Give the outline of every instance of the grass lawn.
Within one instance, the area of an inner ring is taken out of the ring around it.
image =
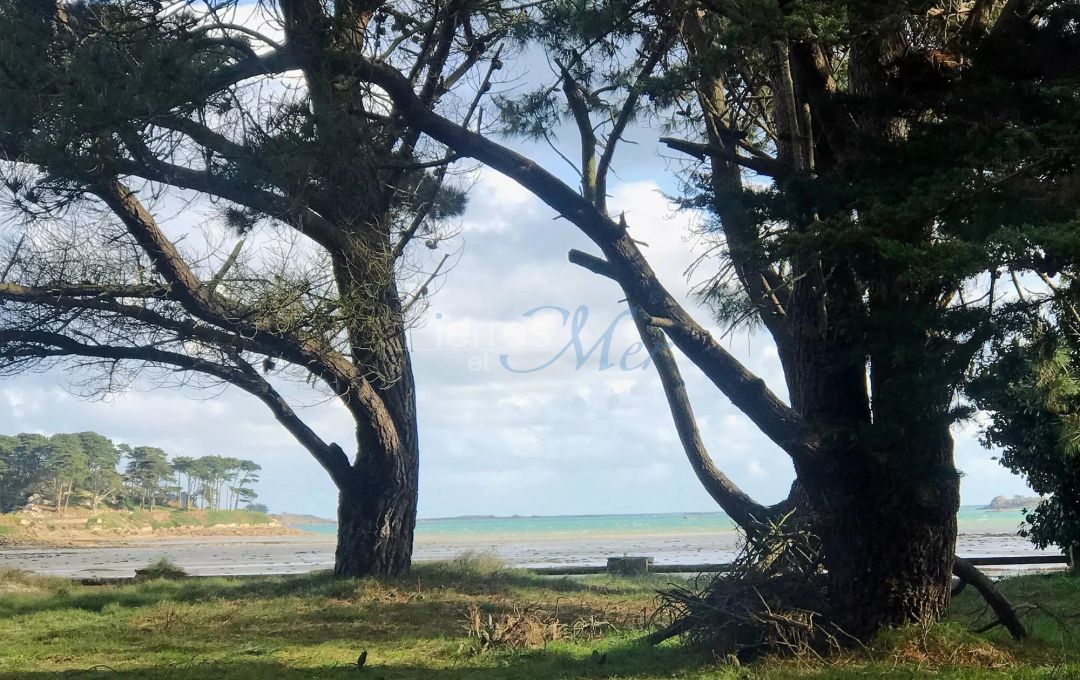
[[[295,678],[402,678],[458,680],[588,678],[650,679],[673,678],[857,678],[875,677],[1002,678],[1080,678],[1080,636],[1071,629],[1080,619],[1080,579],[1060,574],[1009,579],[1001,585],[1017,603],[1037,605],[1026,617],[1034,637],[1017,646],[999,629],[981,636],[967,632],[983,608],[975,593],[966,592],[955,602],[951,622],[926,630],[891,631],[872,647],[831,661],[770,659],[742,668],[672,642],[653,648],[636,642],[654,605],[653,592],[669,579],[547,578],[494,568],[480,559],[418,566],[411,577],[393,581],[336,581],[323,574],[235,579],[153,580],[131,585],[87,587],[0,570],[0,678],[128,678],[289,680]],[[354,664],[361,649],[368,652],[364,669]],[[509,647],[499,641],[500,635],[526,647]],[[496,625],[517,622],[512,635]]]

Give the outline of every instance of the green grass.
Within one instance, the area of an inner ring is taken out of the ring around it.
[[[153,580],[124,586],[90,587],[0,570],[0,678],[186,679],[219,678],[259,679],[340,678],[455,680],[618,678],[625,680],[720,678],[756,680],[795,678],[935,677],[952,679],[1080,677],[1080,638],[1070,630],[1080,612],[1080,579],[1059,575],[1012,578],[1002,585],[1017,603],[1041,605],[1026,615],[1034,637],[1020,646],[996,629],[982,636],[969,633],[983,607],[974,594],[965,592],[955,603],[951,621],[928,630],[910,629],[889,632],[872,646],[829,662],[769,659],[747,667],[731,666],[673,642],[659,647],[641,646],[642,620],[652,610],[654,591],[669,579],[546,578],[506,569],[492,560],[475,557],[451,562],[418,566],[410,577],[394,580],[337,581],[325,574],[234,579]],[[565,623],[563,639],[523,649],[498,648],[481,653],[466,632],[466,617],[471,604],[494,617],[526,611]],[[369,653],[366,667],[358,671],[353,664],[362,649]],[[588,621],[612,624],[589,628]]]
[[[10,535],[16,532],[13,527],[2,525],[0,525],[0,536],[6,535]]]
[[[234,524],[267,524],[274,521],[267,514],[242,510],[216,510],[194,511],[172,510],[167,519],[148,519],[150,526],[155,529],[202,526],[210,526]],[[139,511],[134,512],[137,516]]]
[[[129,510],[106,510],[98,511],[81,521],[81,525],[76,526],[68,524],[67,528],[82,528],[101,531],[120,531],[150,528],[155,530],[188,527],[207,527],[238,524],[249,525],[270,524],[275,520],[265,513],[242,510],[182,510],[174,508],[157,508],[153,512],[141,509]],[[19,533],[20,529],[16,527],[5,526],[4,522],[15,521],[16,515],[0,516],[0,533],[4,534]],[[36,518],[30,520],[29,529],[41,526],[51,529],[62,528],[49,521]]]

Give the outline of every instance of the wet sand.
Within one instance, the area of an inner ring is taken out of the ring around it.
[[[194,575],[242,575],[299,573],[328,569],[333,565],[334,537],[326,534],[305,533],[286,536],[235,536],[142,538],[116,541],[113,545],[71,548],[28,548],[0,549],[0,567],[20,569],[42,574],[76,578],[129,577],[138,569],[163,555]],[[528,567],[593,564],[604,564],[607,557],[628,554],[654,556],[656,564],[691,564],[728,562],[735,552],[737,535],[733,532],[681,534],[606,534],[601,536],[501,538],[495,535],[462,537],[418,536],[413,557],[417,561],[450,559],[467,551],[496,553],[512,566]],[[1055,551],[1037,551],[1027,540],[1011,534],[975,533],[959,535],[957,552],[962,556],[1051,554]]]

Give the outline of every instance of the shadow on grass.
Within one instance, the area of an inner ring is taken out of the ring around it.
[[[301,678],[349,678],[379,680],[431,679],[448,680],[552,680],[556,678],[675,677],[682,673],[703,669],[711,664],[707,656],[672,647],[654,647],[634,642],[607,647],[602,655],[574,654],[563,649],[527,650],[514,653],[488,654],[462,658],[454,667],[425,665],[420,658],[414,663],[382,665],[377,657],[371,657],[363,669],[351,665],[295,668],[270,659],[258,659],[203,662],[195,658],[188,663],[154,667],[144,666],[122,669],[101,666],[82,669],[10,673],[0,672],[0,680],[45,680],[55,678],[120,679],[202,680],[206,678],[297,680]],[[729,677],[723,668],[713,668],[709,677],[719,679]]]
[[[154,580],[118,586],[102,586],[56,585],[52,578],[50,592],[8,597],[0,600],[0,618],[53,611],[72,610],[99,612],[109,605],[130,608],[143,607],[167,601],[183,603],[204,602],[208,600],[271,600],[290,596],[341,599],[359,599],[372,591],[397,589],[404,592],[450,590],[466,595],[512,595],[523,590],[536,589],[568,595],[573,594],[628,595],[664,586],[665,581],[657,576],[650,579],[584,579],[546,577],[519,570],[471,571],[453,563],[418,564],[409,575],[394,579],[340,579],[327,572],[294,575],[236,578],[194,578],[175,580]]]

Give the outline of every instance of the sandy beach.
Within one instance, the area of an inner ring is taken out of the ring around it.
[[[0,549],[0,567],[26,570],[41,574],[77,578],[130,577],[136,569],[163,555],[195,575],[231,575],[297,573],[332,568],[335,537],[328,534],[297,532],[290,535],[264,536],[176,536],[125,538],[94,546],[53,548],[31,547]],[[727,562],[735,551],[737,536],[734,532],[689,532],[680,534],[617,534],[545,537],[455,536],[417,536],[414,556],[417,561],[449,559],[468,551],[496,553],[512,566],[529,567],[604,563],[607,557],[628,554],[654,556],[656,564],[689,564]],[[966,533],[958,538],[958,555],[967,556],[1049,554],[1054,551],[1037,551],[1027,540],[1011,534],[993,533]]]

